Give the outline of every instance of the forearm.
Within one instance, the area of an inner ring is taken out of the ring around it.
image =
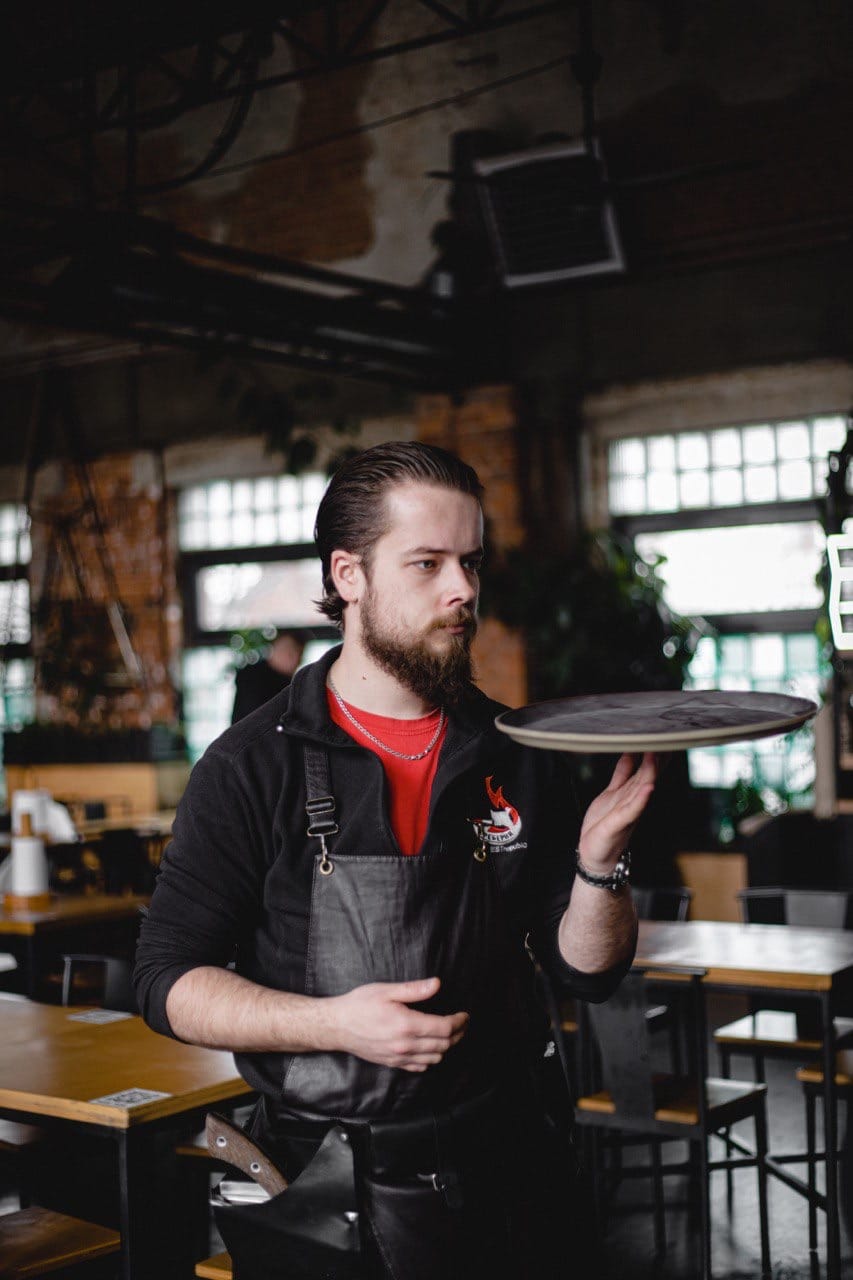
[[[305,1052],[335,1049],[334,1001],[274,990],[255,984],[228,969],[202,965],[185,973],[171,987],[166,1000],[166,1012],[173,1034],[190,1043],[237,1052]]]
[[[560,953],[567,964],[584,973],[601,973],[618,965],[631,955],[636,937],[637,919],[630,890],[626,885],[615,892],[589,885],[576,876],[572,889],[571,898],[559,925],[558,944]]]

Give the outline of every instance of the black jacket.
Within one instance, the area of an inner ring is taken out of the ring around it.
[[[326,673],[339,652],[335,650],[297,673],[289,688],[223,734],[196,765],[181,803],[138,947],[135,981],[141,1014],[155,1030],[172,1035],[165,1010],[168,990],[181,975],[199,965],[224,965],[233,960],[238,973],[269,988],[298,992],[304,990],[312,875],[318,841],[308,837],[302,744],[307,741],[327,748],[340,832],[332,839],[335,857],[359,852],[401,857],[389,823],[384,770],[376,754],[358,745],[330,719],[326,702]],[[557,929],[570,895],[578,822],[567,776],[557,755],[519,747],[494,727],[494,716],[504,709],[473,687],[465,703],[451,714],[432,793],[429,821],[422,853],[457,847],[469,853],[475,836],[472,822],[498,819],[492,856],[520,966],[532,976],[525,940],[546,969],[584,999],[604,1000],[624,974],[626,963],[604,974],[581,974],[564,964],[557,947]],[[282,1054],[237,1054],[238,1068],[252,1087],[277,1097],[290,1056]]]

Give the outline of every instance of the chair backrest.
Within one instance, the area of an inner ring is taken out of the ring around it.
[[[599,1051],[601,1080],[612,1098],[618,1118],[628,1127],[655,1120],[655,1098],[652,1048],[646,1011],[650,1003],[649,981],[653,981],[657,994],[662,983],[671,981],[674,989],[688,998],[687,1024],[693,1030],[696,1043],[688,1057],[695,1066],[697,1079],[703,1080],[707,1074],[707,1051],[705,1040],[704,994],[699,971],[679,971],[656,968],[648,973],[634,969],[626,976],[615,993],[605,1003],[584,1005],[584,1016],[592,1027]],[[704,1088],[697,1089],[701,1114],[704,1108]]]
[[[146,842],[134,828],[117,828],[104,831],[98,843],[98,854],[103,865],[104,887],[107,893],[121,893],[129,891],[140,894],[149,894],[154,891],[155,869],[149,861]]]
[[[63,972],[61,1002],[64,1007],[76,1004],[99,1005],[108,1009],[133,1013],[138,1013],[138,1008],[131,979],[132,969],[128,962],[120,958],[90,953],[68,953],[63,956]]]
[[[789,890],[785,892],[786,923],[791,925],[812,926],[842,929],[849,927],[851,893],[846,891]]]
[[[648,887],[632,886],[632,894],[639,919],[666,921],[679,921],[686,920],[692,896],[692,890],[684,886],[668,887]]]
[[[742,890],[738,895],[744,921],[752,923],[783,924],[843,929],[852,926],[851,905],[853,901],[853,891],[843,890],[814,890],[773,887]]]

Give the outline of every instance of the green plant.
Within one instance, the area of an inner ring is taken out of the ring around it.
[[[528,647],[530,691],[534,699],[608,692],[680,688],[699,639],[707,630],[706,624],[672,613],[663,599],[663,583],[657,571],[663,559],[650,565],[637,554],[630,541],[610,531],[587,534],[572,552],[543,552],[527,547],[508,552],[495,566],[484,570],[482,610],[523,631]]]

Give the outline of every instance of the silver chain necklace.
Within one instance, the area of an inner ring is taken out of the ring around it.
[[[424,758],[433,750],[440,738],[446,718],[444,708],[440,710],[438,726],[428,745],[420,753],[408,754],[399,751],[385,744],[374,735],[362,724],[354,716],[340,694],[329,674],[328,679],[329,686],[338,705],[345,716],[359,731],[384,752],[404,761],[418,761]]]

